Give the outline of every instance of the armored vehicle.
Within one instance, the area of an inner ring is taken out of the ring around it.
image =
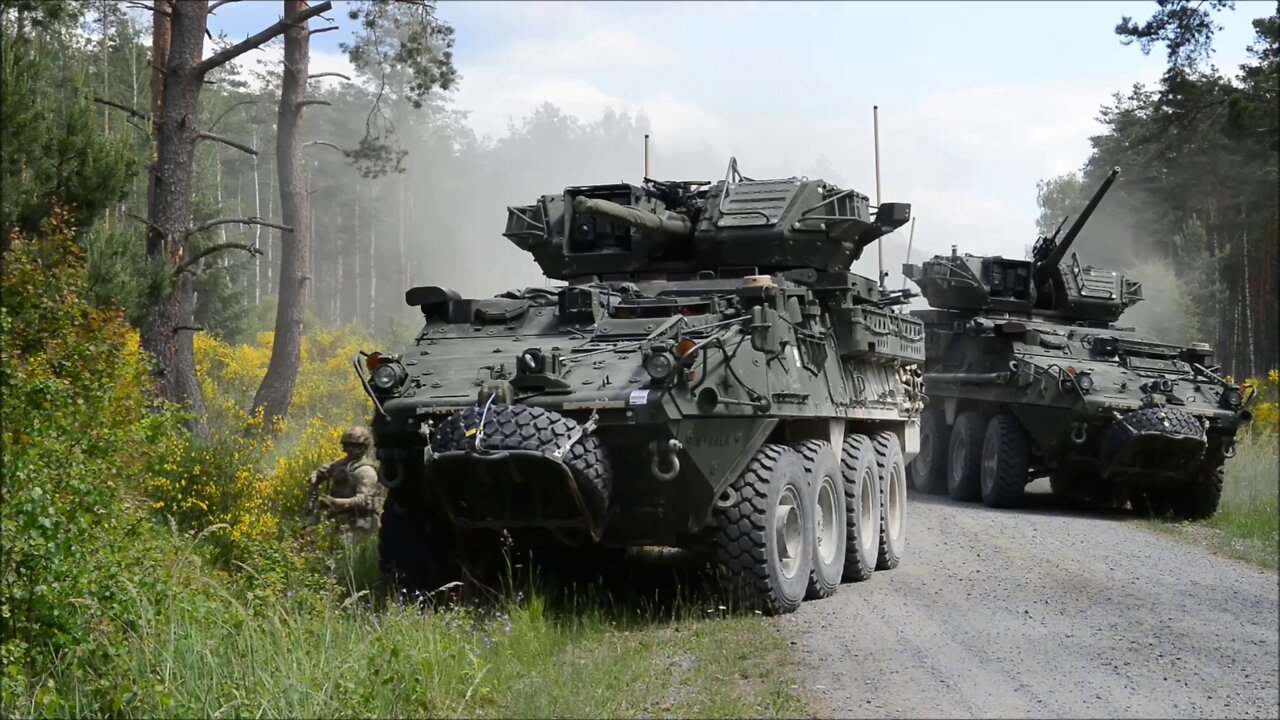
[[[899,310],[903,298],[848,270],[865,246],[907,222],[911,206],[900,202],[871,207],[867,196],[807,177],[761,180],[743,177],[732,158],[723,181],[621,183],[570,187],[509,210],[504,237],[532,256],[547,278],[565,282],[473,300],[440,286],[409,288],[405,300],[424,314],[423,328],[401,354],[360,353],[352,360],[375,405],[373,428],[382,481],[389,490],[380,539],[384,570],[418,586],[448,579],[428,563],[492,546],[495,533],[514,546],[547,549],[574,558],[602,557],[596,550],[644,545],[709,549],[746,601],[771,613],[790,613],[806,598],[830,596],[841,582],[866,579],[874,570],[895,568],[904,550],[906,463],[917,450],[924,326]]]
[[[926,323],[925,390],[928,402],[921,421],[921,449],[909,468],[914,489],[997,507],[1019,506],[1029,481],[1048,474],[1054,494],[1078,495],[1112,507],[1130,502],[1135,510],[1202,520],[1216,512],[1222,489],[1224,459],[1232,454],[1237,428],[1249,419],[1242,388],[1230,385],[1216,371],[1209,346],[1199,343],[1184,347],[1166,344],[1114,324],[1125,310],[1143,299],[1140,283],[1112,270],[1082,265],[1070,247],[1120,172],[1114,168],[1061,239],[1062,221],[1052,236],[1038,238],[1030,260],[956,254],[936,256],[920,265],[904,264],[903,274],[919,286],[932,309],[911,312]]]

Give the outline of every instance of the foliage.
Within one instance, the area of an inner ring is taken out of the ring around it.
[[[1181,67],[1193,65],[1211,52],[1212,37],[1215,31],[1222,28],[1213,22],[1213,13],[1222,9],[1234,9],[1234,0],[1209,0],[1206,8],[1204,0],[1157,0],[1158,9],[1151,18],[1140,25],[1125,15],[1115,29],[1125,45],[1137,41],[1143,53],[1148,54],[1155,43],[1164,43],[1167,48],[1170,67]]]
[[[137,619],[130,608],[136,594],[154,588],[156,570],[168,559],[137,530],[144,519],[137,505],[129,502],[128,486],[154,458],[175,418],[167,411],[148,406],[144,389],[147,375],[136,333],[114,312],[91,307],[82,253],[74,242],[75,228],[68,211],[55,208],[32,236],[15,233],[5,257],[0,308],[0,389],[5,399],[0,408],[3,430],[4,486],[0,531],[5,549],[0,604],[4,644],[4,676],[9,682],[20,676],[22,666],[62,657],[78,663],[113,656],[124,631]]]
[[[36,30],[0,44],[0,139],[0,183],[5,188],[0,206],[0,231],[6,240],[15,228],[29,234],[35,232],[59,203],[71,204],[75,227],[86,228],[111,205],[121,199],[140,162],[129,144],[99,135],[92,105],[85,91],[85,73],[55,51],[58,46],[68,42],[62,35]],[[7,5],[3,17],[5,34],[17,33],[16,22]],[[54,5],[37,16],[42,17],[58,6]]]
[[[1104,202],[1078,242],[1084,262],[1113,267],[1148,283],[1145,272],[1156,280],[1146,291],[1147,300],[1125,316],[1152,320],[1174,338],[1210,342],[1226,371],[1243,376],[1260,374],[1280,362],[1280,308],[1271,300],[1280,293],[1280,199],[1275,190],[1280,183],[1280,92],[1275,59],[1280,53],[1280,29],[1276,15],[1254,19],[1255,41],[1249,48],[1250,60],[1233,80],[1192,61],[1206,55],[1212,32],[1211,12],[1231,4],[1161,1],[1153,20],[1140,28],[1127,19],[1117,31],[1123,38],[1167,43],[1170,51],[1170,69],[1153,87],[1135,86],[1100,109],[1103,131],[1091,138],[1092,152],[1080,174],[1070,174],[1039,183],[1040,231],[1083,204],[1085,196],[1114,165],[1125,169],[1120,183]],[[1174,282],[1168,282],[1164,268],[1172,268]]]
[[[453,28],[436,17],[434,0],[362,0],[349,11],[349,18],[360,23],[352,41],[340,45],[358,72],[376,82],[376,96],[366,116],[364,134],[359,140],[355,149],[343,151],[365,178],[377,178],[389,172],[402,173],[404,169],[401,163],[408,152],[394,142],[397,118],[403,117],[406,106],[416,110],[422,109],[430,94],[435,90],[449,91],[458,79],[452,56]],[[390,113],[384,107],[384,103],[391,103]]]

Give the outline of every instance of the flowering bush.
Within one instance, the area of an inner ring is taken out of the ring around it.
[[[1245,382],[1246,393],[1253,396],[1248,408],[1253,416],[1250,430],[1254,433],[1266,433],[1275,434],[1280,431],[1280,371],[1273,369],[1263,378],[1251,379]]]
[[[350,357],[369,339],[355,328],[317,330],[304,338],[294,397],[288,415],[264,433],[262,414],[251,411],[253,396],[270,360],[273,333],[259,333],[254,344],[230,345],[202,333],[195,340],[196,367],[208,410],[211,440],[204,442],[189,436],[173,436],[146,481],[145,490],[154,510],[169,515],[185,529],[207,533],[224,560],[252,569],[255,594],[271,597],[301,582],[318,580],[308,572],[308,563],[320,558],[306,550],[324,545],[328,537],[316,533],[305,541],[301,538],[306,511],[307,477],[317,466],[341,456],[339,439],[345,427],[366,422],[368,402],[350,366]]]

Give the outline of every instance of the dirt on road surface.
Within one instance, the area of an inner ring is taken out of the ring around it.
[[[1029,495],[1029,508],[1003,511],[912,493],[907,511],[907,551],[900,567],[863,583],[843,585],[832,599],[805,602],[797,613],[781,618],[804,667],[802,678],[817,715],[833,717],[1280,717],[1277,576],[1138,527],[1124,515],[1063,509],[1049,495]]]

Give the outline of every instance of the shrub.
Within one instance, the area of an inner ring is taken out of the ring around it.
[[[0,606],[6,693],[25,665],[47,663],[64,656],[111,656],[131,621],[130,598],[154,585],[167,556],[135,538],[145,517],[129,495],[129,486],[151,462],[175,421],[172,411],[146,402],[147,369],[135,332],[124,323],[119,312],[92,308],[84,263],[67,209],[55,209],[30,238],[14,232],[4,258],[0,297],[0,392],[4,472],[0,514],[0,534],[4,548]]]

